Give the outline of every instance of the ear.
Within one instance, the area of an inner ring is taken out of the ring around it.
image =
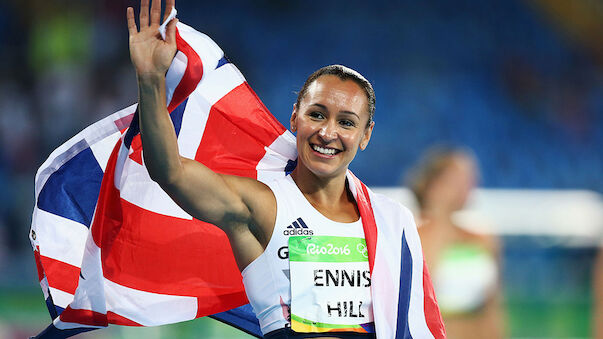
[[[296,127],[297,111],[297,106],[294,102],[293,107],[293,109],[292,114],[290,120],[290,128],[292,132],[296,132],[297,126]]]
[[[362,151],[366,149],[370,140],[375,123],[376,122],[372,121],[371,122],[365,129],[364,134],[360,143],[360,146],[359,146]]]

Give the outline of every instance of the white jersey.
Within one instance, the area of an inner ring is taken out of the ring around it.
[[[291,325],[291,290],[289,252],[288,245],[290,236],[302,236],[355,237],[364,239],[364,233],[361,220],[351,223],[342,223],[333,221],[325,217],[312,206],[298,188],[290,175],[267,184],[275,195],[277,206],[277,212],[275,224],[272,236],[264,252],[242,271],[242,275],[246,293],[260,324],[261,330],[265,334]],[[372,322],[372,304],[369,296],[363,301],[366,308],[365,313],[369,313]]]

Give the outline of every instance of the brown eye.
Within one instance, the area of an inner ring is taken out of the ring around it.
[[[317,111],[313,111],[308,114],[311,118],[320,119],[324,118],[324,115],[320,112]]]
[[[349,120],[340,120],[339,123],[341,125],[344,127],[355,127],[355,123],[353,121]]]

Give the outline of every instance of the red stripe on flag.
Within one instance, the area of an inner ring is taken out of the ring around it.
[[[366,243],[367,243],[369,260],[369,268],[372,275],[376,250],[376,245],[378,236],[376,223],[370,199],[368,191],[366,187],[356,176],[352,174],[357,193],[356,198],[358,207],[362,220]]]
[[[80,268],[46,256],[40,255],[39,258],[48,281],[49,286],[71,294],[74,294],[79,282]]]
[[[41,261],[39,253],[39,247],[38,245],[34,251],[34,257],[36,265],[38,276],[38,280],[41,281],[43,280],[44,276],[44,270]]]
[[[67,323],[74,323],[91,326],[101,326],[105,327],[111,324],[129,326],[144,326],[140,324],[116,313],[109,311],[105,314],[91,310],[79,309],[73,309],[69,306],[60,314],[60,320]]]
[[[62,322],[70,323],[74,323],[91,326],[101,326],[105,327],[108,326],[108,322],[107,315],[102,313],[96,312],[90,310],[80,309],[72,309],[69,305],[59,316]]]
[[[133,119],[134,113],[132,113],[128,115],[118,119],[114,121],[114,123],[118,129],[119,130],[123,133],[128,127]]]
[[[202,317],[226,311],[240,306],[248,303],[247,298],[245,291],[240,291],[230,294],[223,294],[218,296],[202,297],[197,297],[197,311],[196,318]],[[242,303],[241,300],[246,300]]]
[[[107,312],[107,317],[108,323],[112,324],[128,326],[144,326],[140,324],[120,315],[110,311]]]
[[[425,260],[424,259],[423,272],[423,282],[424,304],[424,311],[427,325],[430,331],[435,338],[436,339],[446,339],[446,334],[444,325],[436,298],[432,283]]]
[[[142,158],[142,143],[141,136],[142,135],[138,134],[137,135],[133,137],[130,147],[132,149],[132,153],[129,156],[129,158],[136,162],[140,165],[143,165]]]
[[[103,239],[109,229],[118,231],[122,221],[122,217],[119,193],[114,184],[116,165],[122,142],[122,139],[119,139],[114,148],[109,158],[102,181],[93,222],[90,229],[94,242],[98,247],[102,247]]]
[[[178,29],[176,31],[176,41],[177,49],[186,55],[187,59],[187,66],[182,78],[176,88],[172,97],[171,102],[167,105],[168,112],[172,112],[177,107],[194,91],[202,77],[203,73],[203,65],[199,56],[196,52],[180,35]]]
[[[196,154],[195,159],[217,172],[228,174],[257,178],[256,166],[265,154],[265,145],[269,145],[286,130],[269,112],[246,82],[234,89],[212,106],[201,142]]]

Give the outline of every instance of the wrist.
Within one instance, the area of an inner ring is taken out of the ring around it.
[[[137,77],[139,97],[139,103],[146,102],[148,103],[149,101],[153,102],[159,98],[163,98],[165,101],[165,75],[156,73],[137,73]]]
[[[136,75],[139,83],[151,84],[156,83],[161,83],[165,82],[165,73],[157,72],[146,72],[142,73],[137,73]]]

